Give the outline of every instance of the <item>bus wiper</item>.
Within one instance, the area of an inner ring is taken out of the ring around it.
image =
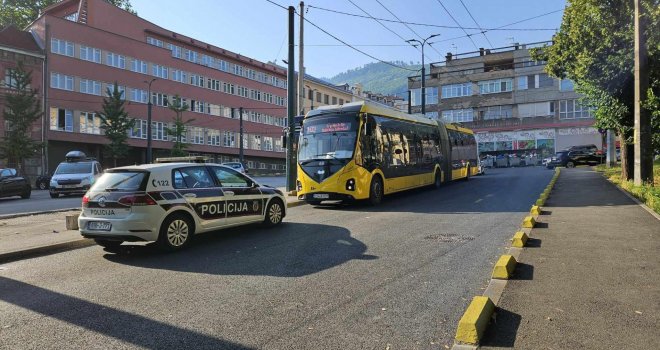
[[[330,154],[320,154],[313,156],[313,158],[301,161],[300,162],[301,165],[304,165],[309,163],[313,161],[326,161],[332,159],[337,161],[341,163],[342,161],[343,163],[342,159],[336,157]],[[317,158],[315,157],[320,157],[323,156],[328,156],[332,158]]]

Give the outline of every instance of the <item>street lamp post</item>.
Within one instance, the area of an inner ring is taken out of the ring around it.
[[[439,34],[434,34],[421,41],[416,39],[412,39],[405,41],[412,45],[412,46],[416,47],[417,46],[411,43],[416,42],[421,46],[422,58],[422,62],[421,77],[422,75],[421,84],[421,94],[422,110],[422,114],[425,114],[425,104],[426,100],[425,85],[425,72],[424,51],[424,47],[427,41],[432,38],[441,35]]]
[[[146,163],[152,163],[153,158],[152,157],[152,115],[151,88],[151,84],[158,79],[154,78],[149,81],[144,81],[145,84],[148,84],[148,102],[147,107],[148,105],[147,124],[147,146]]]

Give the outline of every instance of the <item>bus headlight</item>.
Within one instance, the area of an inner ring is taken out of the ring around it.
[[[297,180],[296,183],[297,191],[300,191],[298,192],[302,191],[302,185],[301,181]]]
[[[355,179],[348,179],[346,183],[346,190],[350,191],[354,191],[355,189]]]

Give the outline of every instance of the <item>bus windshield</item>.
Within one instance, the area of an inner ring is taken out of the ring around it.
[[[358,121],[357,117],[353,118],[345,115],[330,115],[305,120],[300,134],[298,161],[302,163],[314,160],[346,160],[352,158],[355,147],[358,125]]]

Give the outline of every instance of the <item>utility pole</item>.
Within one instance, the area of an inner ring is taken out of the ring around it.
[[[146,159],[146,163],[148,164],[152,163],[153,159],[152,154],[152,108],[151,85],[152,83],[158,79],[154,78],[149,81],[144,81],[144,83],[148,84],[148,102],[147,107],[148,105],[147,118],[147,144]]]
[[[243,132],[244,134],[243,125],[243,107],[239,107],[239,135],[240,139],[239,148],[239,160],[241,164],[245,167],[244,162],[244,151]]]
[[[294,128],[295,130],[294,119],[297,105],[296,102],[295,69],[294,62],[295,56],[294,52],[295,44],[294,26],[295,8],[292,6],[288,6],[288,47],[287,90],[287,133],[286,144],[287,150],[286,155],[287,167],[286,165],[287,187],[287,191],[291,192],[295,190],[296,172],[296,166],[294,157],[293,146]]]
[[[635,0],[635,18],[634,22],[635,32],[635,49],[634,53],[635,57],[634,70],[635,81],[634,94],[634,184],[639,185],[646,183],[653,184],[652,169],[652,152],[649,111],[642,106],[646,100],[646,96],[649,84],[648,69],[647,43],[645,34],[647,21],[645,11],[641,4],[641,0]]]
[[[421,109],[421,113],[425,115],[425,104],[426,100],[425,83],[425,72],[424,51],[424,47],[427,41],[432,38],[441,35],[439,34],[434,34],[421,41],[415,39],[407,40],[406,42],[410,43],[413,47],[417,45],[411,44],[414,42],[419,43],[421,47],[422,57],[421,81],[421,101],[422,105]]]
[[[302,0],[300,3],[300,11],[299,15],[300,19],[299,24],[299,53],[298,86],[298,110],[300,115],[304,115],[304,104],[305,100],[304,83],[305,74],[304,61],[304,41],[303,37],[304,19],[304,3]]]

